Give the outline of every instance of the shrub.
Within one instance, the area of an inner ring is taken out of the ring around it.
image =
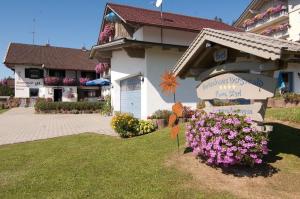
[[[295,93],[287,93],[283,95],[283,97],[286,103],[293,103],[298,104],[300,101],[300,95]]]
[[[184,106],[183,113],[183,118],[188,119],[192,118],[192,117],[195,113],[195,111],[190,107]]]
[[[148,118],[151,119],[163,119],[168,120],[169,118],[172,113],[172,111],[166,110],[159,110],[157,111],[153,114],[153,115]]]
[[[35,105],[35,110],[38,112],[52,112],[54,111],[61,112],[65,111],[68,112],[72,111],[74,113],[79,113],[79,111],[98,111],[102,109],[103,105],[103,103],[99,102],[52,102],[51,100],[47,99],[38,99]]]
[[[0,96],[14,96],[14,89],[9,87],[5,84],[0,84]]]
[[[146,134],[154,132],[157,128],[157,127],[153,122],[149,121],[147,121],[141,120],[139,123],[139,129],[140,135]]]
[[[225,115],[221,113],[212,113],[208,114],[201,112],[197,112],[192,118],[191,122],[187,126],[186,138],[188,147],[191,147],[194,153],[204,159],[208,164],[215,165],[226,166],[238,164],[243,165],[248,165],[261,164],[262,162],[263,155],[268,154],[267,141],[268,143],[267,133],[263,132],[259,132],[254,128],[251,119],[237,115]]]
[[[105,96],[104,100],[104,104],[102,109],[101,114],[106,115],[111,115],[112,113],[111,98],[111,96],[109,95],[107,96]]]
[[[116,114],[112,119],[111,123],[112,127],[120,136],[125,138],[132,137],[139,135],[139,120],[133,117],[133,115],[128,113],[116,113]]]

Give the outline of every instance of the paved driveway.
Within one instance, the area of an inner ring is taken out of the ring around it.
[[[117,134],[111,129],[110,124],[111,117],[104,117],[99,114],[84,114],[78,115],[56,114],[35,114],[33,108],[15,108],[4,113],[0,115],[0,145],[16,143],[37,140],[63,136],[83,133],[90,132],[114,136]]]

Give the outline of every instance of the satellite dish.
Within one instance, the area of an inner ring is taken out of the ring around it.
[[[162,5],[162,1],[164,0],[157,0],[155,5],[157,6],[155,7],[160,7]]]

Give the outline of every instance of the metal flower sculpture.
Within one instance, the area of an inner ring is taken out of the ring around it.
[[[167,95],[174,94],[175,96],[176,90],[179,84],[178,83],[176,77],[172,74],[174,73],[166,71],[161,77],[162,82],[161,80],[160,86],[162,89],[163,93],[166,93]]]
[[[171,136],[173,139],[177,138],[177,142],[178,150],[179,152],[179,137],[178,135],[180,131],[180,127],[178,123],[179,122],[179,118],[182,117],[183,111],[183,107],[181,103],[179,102],[176,103],[176,91],[179,84],[177,81],[176,77],[172,72],[166,71],[161,77],[162,82],[161,80],[160,86],[162,90],[162,92],[166,94],[167,95],[173,94],[174,98],[174,103],[175,103],[172,108],[173,113],[169,118],[169,126],[171,129]]]

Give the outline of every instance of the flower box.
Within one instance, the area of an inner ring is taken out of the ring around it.
[[[64,78],[63,81],[63,85],[68,86],[75,86],[76,84],[76,79],[74,78]]]
[[[84,86],[87,84],[85,83],[91,80],[88,78],[81,78],[79,79],[80,85]]]
[[[62,79],[58,77],[45,77],[44,80],[45,85],[54,86],[60,85],[62,83]]]

